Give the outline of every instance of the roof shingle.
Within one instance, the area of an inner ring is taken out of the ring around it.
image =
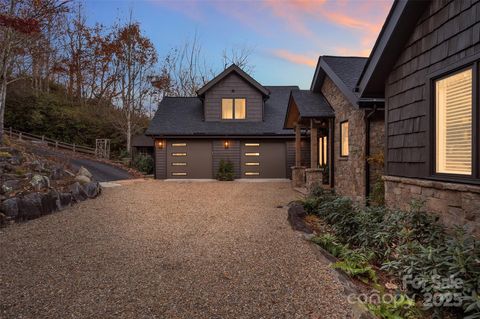
[[[146,132],[147,135],[164,136],[183,136],[206,135],[219,136],[250,135],[254,136],[261,135],[293,135],[292,131],[288,129],[283,129],[285,114],[287,109],[290,92],[293,90],[299,90],[298,86],[265,86],[270,92],[269,98],[265,101],[264,116],[264,121],[260,122],[243,122],[237,121],[233,122],[225,121],[204,121],[203,116],[204,116],[202,102],[198,97],[165,97],[160,104]]]

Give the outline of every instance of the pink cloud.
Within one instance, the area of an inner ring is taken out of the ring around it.
[[[311,67],[315,67],[317,63],[317,59],[313,56],[311,56],[300,54],[294,53],[287,50],[282,49],[278,49],[276,50],[272,50],[273,55],[289,62],[302,65],[306,65]]]

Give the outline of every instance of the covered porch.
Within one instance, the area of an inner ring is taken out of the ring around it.
[[[322,94],[312,92],[308,90],[291,91],[284,127],[295,130],[295,166],[292,167],[292,186],[295,188],[305,188],[309,190],[315,186],[320,186],[326,188],[333,188],[334,183],[333,166],[333,161],[334,111]],[[310,167],[302,166],[301,139],[302,135],[307,135],[310,146]]]

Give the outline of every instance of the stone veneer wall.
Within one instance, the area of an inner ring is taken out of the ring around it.
[[[323,94],[334,110],[335,114],[334,149],[334,187],[337,193],[343,196],[347,196],[358,202],[365,201],[365,130],[364,111],[353,106],[336,86],[330,78],[326,77],[321,90]],[[349,154],[348,158],[340,158],[340,123],[346,120],[349,122]]]
[[[385,186],[385,198],[387,207],[394,209],[404,210],[408,210],[413,200],[425,201],[425,209],[430,213],[437,214],[443,224],[450,228],[460,225],[467,225],[470,232],[478,237],[480,234],[480,186],[474,186],[461,184],[441,182],[417,179],[392,176],[384,176]]]
[[[370,160],[369,164],[370,172],[369,177],[370,187],[370,191],[372,191],[376,183],[382,183],[382,177],[384,174],[384,164],[385,138],[385,132],[384,113],[377,111],[377,113],[370,121]]]

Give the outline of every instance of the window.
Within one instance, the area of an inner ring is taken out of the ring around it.
[[[340,123],[340,135],[341,145],[340,156],[345,157],[349,156],[349,131],[348,120],[344,122]]]
[[[319,151],[319,159],[318,157],[320,167],[327,165],[327,136],[324,136],[319,138],[319,145],[318,143]]]
[[[174,172],[173,171],[172,176],[187,176],[187,173],[185,172]]]
[[[172,166],[185,166],[188,165],[184,162],[172,162]]]
[[[223,98],[222,101],[222,119],[228,119],[226,120],[235,119],[245,119],[246,117],[246,99],[244,98]]]
[[[473,69],[470,68],[456,73],[435,81],[435,141],[436,173],[444,173],[464,175],[472,175],[472,135],[473,115],[472,111],[473,89],[472,85]]]
[[[172,147],[184,147],[188,145],[185,143],[172,143]]]
[[[257,147],[261,145],[258,143],[245,143],[245,146],[248,147]]]
[[[259,176],[259,173],[257,172],[245,172],[245,175],[248,176]]]
[[[261,165],[257,162],[247,162],[246,161],[245,166],[258,166]]]
[[[184,153],[172,153],[172,156],[177,156],[175,157],[180,156],[185,156],[188,154]]]
[[[245,153],[245,156],[259,156],[260,154],[256,152],[249,152]]]

